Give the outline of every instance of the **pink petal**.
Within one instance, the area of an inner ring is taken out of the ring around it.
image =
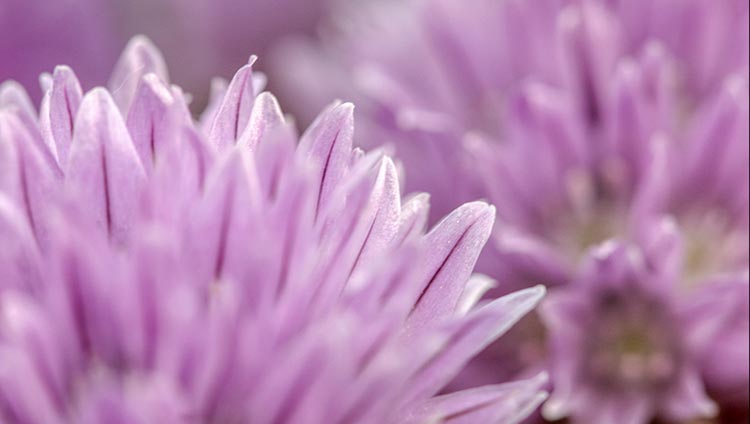
[[[512,424],[520,422],[539,406],[546,397],[546,393],[542,389],[548,378],[543,374],[530,380],[480,387],[440,396],[427,400],[418,410],[411,413],[408,418],[400,422],[404,424],[431,422],[450,424],[474,424],[478,423],[495,424]]]
[[[83,96],[80,84],[74,72],[66,66],[57,66],[52,77],[52,84],[47,97],[45,97],[40,115],[40,122],[41,130],[46,142],[56,153],[57,160],[61,167],[65,168],[73,135],[75,119]]]
[[[442,330],[443,342],[442,348],[426,361],[416,373],[413,379],[409,394],[403,401],[407,401],[424,396],[432,396],[462,369],[469,360],[505,332],[522,317],[537,305],[546,292],[542,285],[502,297],[471,313],[464,318],[450,324]],[[406,329],[403,337],[407,343],[413,333]]]
[[[244,147],[255,148],[258,144],[263,142],[264,136],[279,126],[285,123],[284,117],[277,100],[273,95],[267,92],[263,92],[257,96],[250,115],[249,122],[239,138],[237,144]]]
[[[145,182],[145,173],[121,116],[108,92],[100,87],[93,90],[84,97],[76,122],[66,177],[68,188],[74,195],[80,209],[93,223],[111,236],[113,240],[120,242],[124,241],[137,214],[140,198]]]
[[[349,164],[353,140],[353,104],[347,103],[343,104],[334,104],[321,114],[302,136],[298,150],[303,159],[310,163],[314,171],[313,177],[316,182],[320,181],[317,212],[319,212],[329,199],[342,178]]]
[[[153,73],[165,83],[169,82],[166,64],[161,54],[151,41],[146,36],[135,36],[130,40],[116,64],[108,85],[109,90],[120,111],[125,115],[129,110],[138,86],[143,76],[149,73]]]
[[[143,77],[136,91],[130,111],[127,117],[127,127],[141,161],[147,172],[151,172],[158,155],[164,149],[164,145],[177,137],[178,126],[192,122],[189,113],[182,97],[175,98],[169,89],[157,75],[150,73]]]
[[[255,99],[252,74],[252,66],[256,59],[253,55],[247,64],[238,70],[235,74],[226,91],[213,119],[208,135],[209,143],[221,148],[234,145],[248,124]]]
[[[429,251],[424,267],[422,277],[418,279],[418,286],[422,287],[422,292],[416,300],[414,309],[409,319],[409,327],[418,328],[431,322],[435,323],[452,316],[482,248],[489,237],[495,217],[495,208],[482,202],[464,204],[444,219],[423,240]]]

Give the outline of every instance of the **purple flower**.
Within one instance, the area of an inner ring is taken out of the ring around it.
[[[717,407],[704,392],[697,360],[711,350],[713,339],[705,336],[720,325],[714,309],[732,305],[718,296],[681,299],[672,296],[673,285],[677,283],[671,275],[651,270],[637,249],[612,243],[603,245],[592,253],[585,271],[567,290],[553,294],[545,304],[542,314],[550,331],[550,342],[554,351],[552,370],[556,387],[553,397],[545,404],[544,415],[551,420],[570,415],[578,422],[642,423],[656,416],[672,422],[682,422],[701,417],[713,417],[717,412]],[[747,296],[747,280],[742,291]]]
[[[658,272],[665,289],[660,303],[682,303],[694,298],[720,299],[703,308],[705,322],[723,323],[709,332],[685,325],[680,328],[712,351],[686,357],[684,366],[699,374],[697,389],[709,388],[714,399],[724,404],[727,393],[747,392],[748,316],[729,294],[747,290],[748,248],[748,8],[743,2],[661,1],[470,1],[458,3],[445,1],[373,2],[367,12],[347,11],[331,24],[320,45],[291,44],[280,55],[278,74],[289,73],[288,94],[303,97],[296,107],[320,104],[332,97],[355,99],[364,115],[360,122],[367,127],[364,143],[391,145],[405,164],[407,188],[431,191],[438,215],[471,198],[487,198],[498,207],[498,223],[477,267],[501,284],[489,294],[494,297],[539,282],[560,293],[587,300],[591,317],[599,316],[596,297],[579,293],[584,264],[595,247],[608,240],[637,247],[650,272]],[[532,315],[481,356],[456,384],[462,386],[536,372],[562,360],[560,350],[550,346],[543,321]],[[599,412],[598,405],[583,401],[561,411],[575,413],[583,423]],[[675,247],[664,248],[653,234],[666,221],[674,228]],[[646,422],[668,406],[658,402],[641,411],[631,422]],[[648,324],[656,328],[681,327],[666,316],[653,315]],[[597,334],[606,345],[607,331]],[[558,378],[553,374],[554,396]]]
[[[369,9],[353,7],[334,20],[321,45],[291,44],[280,56],[277,76],[289,74],[284,89],[297,98],[296,107],[309,106],[304,116],[334,98],[356,99],[368,129],[364,142],[375,145],[392,144],[407,168],[407,187],[431,191],[434,206],[445,212],[463,201],[480,197],[499,199],[500,217],[525,232],[548,232],[541,239],[560,238],[570,256],[618,231],[619,213],[607,210],[574,235],[556,234],[571,225],[536,221],[561,209],[570,210],[604,185],[618,191],[615,203],[601,208],[617,209],[628,200],[649,164],[651,139],[658,132],[677,143],[694,127],[695,116],[729,81],[747,73],[748,55],[741,43],[747,43],[748,6],[731,0],[712,8],[699,1],[665,1],[657,7],[646,1],[597,1],[575,2],[473,0],[460,6],[451,2],[371,2]],[[293,59],[308,72],[299,72],[287,63]],[[681,37],[689,29],[695,36]],[[560,217],[560,222],[577,217]]]
[[[353,106],[335,102],[299,138],[271,94],[259,92],[263,83],[246,64],[210,106],[199,126],[192,121],[180,89],[169,85],[161,57],[145,38],[133,40],[112,76],[112,91],[98,87],[84,94],[73,71],[63,65],[42,80],[47,90],[38,115],[18,84],[5,84],[0,91],[0,400],[0,417],[7,423],[219,423],[512,423],[523,419],[543,401],[545,377],[437,395],[469,360],[538,303],[545,290],[540,286],[476,305],[488,286],[486,278],[471,274],[479,253],[489,236],[496,211],[482,201],[464,204],[427,232],[428,198],[421,193],[402,200],[396,165],[381,152],[353,149]]]

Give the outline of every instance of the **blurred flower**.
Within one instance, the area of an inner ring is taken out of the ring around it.
[[[432,192],[433,212],[439,215],[468,199],[485,197],[498,207],[498,223],[477,267],[502,284],[490,294],[496,296],[539,282],[559,291],[577,293],[582,264],[596,246],[609,239],[638,246],[650,268],[671,273],[668,298],[676,302],[698,296],[724,298],[724,306],[706,308],[705,313],[722,322],[723,337],[698,331],[696,336],[714,340],[711,354],[727,360],[720,365],[704,358],[691,362],[718,401],[724,402],[724,393],[747,392],[748,316],[726,294],[746,291],[748,262],[748,5],[739,1],[556,1],[474,0],[462,2],[416,0],[408,2],[369,2],[369,9],[344,10],[330,24],[321,44],[291,43],[276,55],[276,75],[286,76],[287,97],[300,98],[292,106],[310,109],[334,97],[355,100],[360,108],[365,144],[392,146],[406,166],[406,188]],[[460,385],[503,379],[526,372],[535,372],[559,361],[559,351],[549,348],[545,325],[532,315],[481,356],[456,384]],[[680,240],[673,256],[665,257],[663,246],[653,245],[653,228],[666,220],[674,226]],[[664,405],[654,405],[632,422],[645,422]],[[572,407],[580,418],[596,413],[597,404],[587,411]],[[597,314],[595,297],[581,296],[591,301],[591,315]]]
[[[553,354],[554,396],[545,404],[544,415],[552,420],[570,415],[579,423],[642,423],[658,416],[671,422],[687,422],[694,419],[715,417],[718,408],[707,396],[703,388],[697,358],[705,357],[715,341],[707,334],[718,330],[716,309],[726,308],[726,302],[716,297],[708,300],[700,296],[682,300],[673,296],[675,280],[668,275],[650,271],[637,249],[612,244],[603,245],[592,253],[587,269],[567,290],[554,294],[544,306],[542,314],[549,329]]]
[[[0,88],[0,287],[0,417],[7,423],[220,423],[514,423],[524,418],[542,402],[544,377],[435,396],[472,356],[501,334],[539,301],[545,289],[538,287],[475,306],[489,285],[471,272],[494,222],[494,208],[482,202],[464,204],[426,233],[427,197],[420,194],[402,202],[396,166],[383,152],[353,149],[353,107],[349,104],[332,104],[299,139],[271,94],[261,92],[263,81],[251,72],[252,59],[215,98],[198,126],[192,121],[180,89],[169,85],[163,59],[145,38],[132,40],[112,76],[112,89],[96,88],[84,94],[72,69],[61,66],[41,81],[46,90],[38,116],[19,84],[7,83]]]
[[[745,3],[731,0],[710,8],[705,2],[665,0],[654,6],[651,1],[559,1],[473,0],[465,2],[415,1],[355,2],[355,6],[342,5],[325,28],[322,43],[290,42],[276,53],[274,75],[284,78],[282,89],[301,115],[311,119],[317,109],[334,98],[354,99],[359,106],[364,125],[375,127],[362,140],[373,145],[392,144],[406,165],[409,188],[430,189],[436,207],[448,211],[461,200],[487,194],[489,182],[479,172],[471,146],[477,138],[490,142],[495,151],[519,136],[515,127],[524,126],[514,105],[525,98],[533,106],[550,108],[563,122],[535,122],[549,133],[584,138],[563,141],[574,145],[568,161],[602,160],[599,144],[611,145],[619,122],[614,110],[622,106],[622,81],[633,64],[644,60],[642,96],[653,109],[637,111],[671,130],[685,119],[685,114],[712,97],[732,73],[746,74],[748,64],[747,41],[748,11]],[[645,143],[640,138],[630,143],[636,147]]]

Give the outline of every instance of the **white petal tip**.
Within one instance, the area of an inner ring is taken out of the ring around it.
[[[529,289],[527,289],[532,297],[535,298],[537,303],[543,299],[547,292],[547,288],[543,285],[539,284]]]
[[[158,52],[158,49],[151,39],[145,35],[139,34],[132,37],[129,41],[125,49],[127,51],[133,49],[143,49],[159,53]]]
[[[542,408],[542,416],[546,419],[550,421],[556,421],[565,418],[569,412],[564,402],[552,396],[547,402],[545,402]]]

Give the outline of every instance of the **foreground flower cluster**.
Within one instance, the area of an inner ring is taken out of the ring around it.
[[[619,0],[550,1],[472,0],[463,2],[418,0],[406,2],[370,2],[369,9],[342,10],[320,45],[288,45],[279,70],[297,107],[307,107],[334,96],[354,99],[360,108],[366,141],[374,145],[389,143],[405,163],[408,188],[431,191],[438,215],[468,199],[485,198],[498,206],[498,223],[478,267],[502,285],[493,296],[541,282],[552,289],[539,314],[529,318],[487,352],[456,382],[457,386],[550,370],[553,394],[542,410],[547,419],[569,418],[578,423],[643,424],[657,418],[671,423],[716,418],[721,409],[748,409],[749,382],[748,267],[748,168],[748,3],[743,1]]]
[[[500,335],[538,303],[545,289],[532,288],[489,302],[477,303],[489,286],[486,278],[471,273],[494,222],[495,208],[480,202],[464,204],[426,232],[429,199],[421,194],[402,200],[395,163],[384,154],[353,149],[352,105],[336,103],[326,109],[300,138],[281,113],[274,97],[262,91],[263,78],[251,72],[252,58],[216,96],[198,124],[191,119],[182,91],[170,84],[162,58],[146,40],[137,38],[128,46],[113,75],[111,91],[98,87],[84,94],[73,71],[62,65],[41,79],[46,94],[37,113],[19,85],[9,81],[0,86],[0,420],[6,423],[403,423],[514,423],[528,416],[544,399],[545,376],[436,396],[472,357]]]

